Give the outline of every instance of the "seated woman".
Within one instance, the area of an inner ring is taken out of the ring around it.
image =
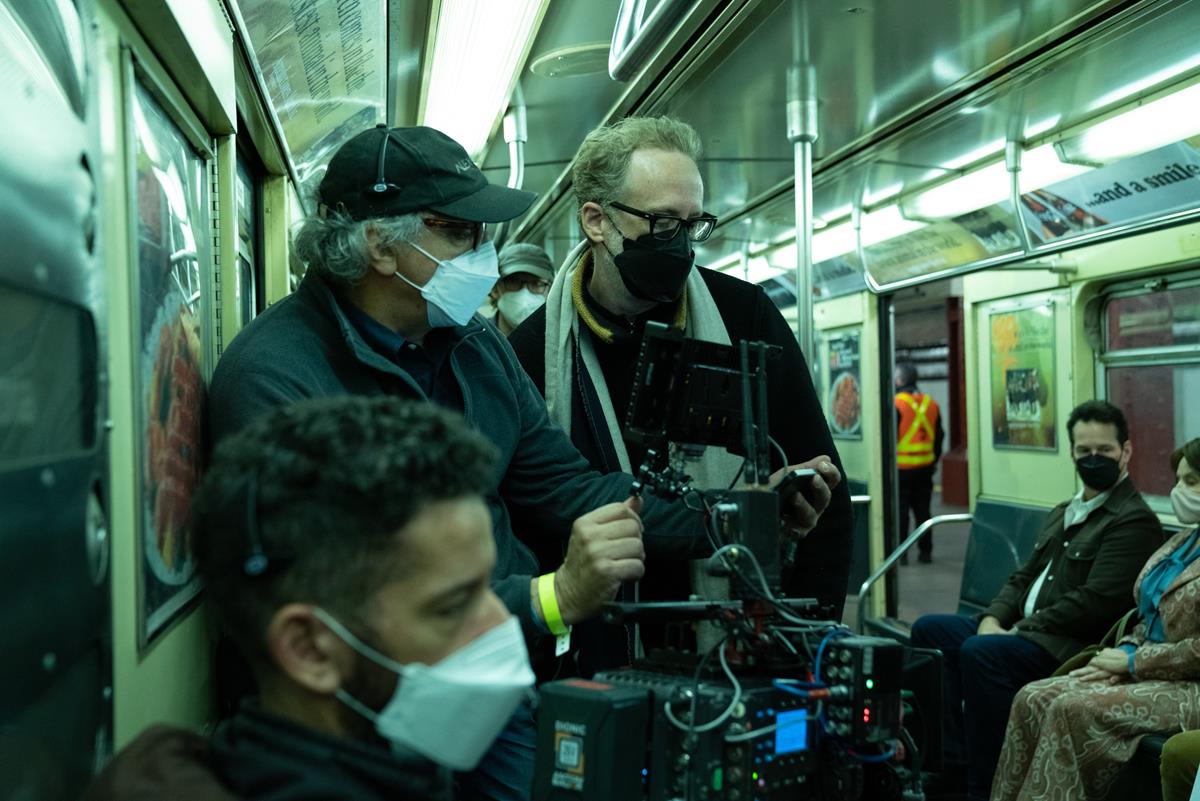
[[[1130,759],[1143,735],[1200,728],[1200,596],[1200,529],[1193,525],[1200,521],[1200,441],[1197,437],[1175,452],[1170,459],[1179,481],[1170,496],[1178,520],[1193,526],[1172,537],[1147,561],[1133,589],[1142,620],[1117,648],[1103,648],[1087,665],[1064,676],[1032,682],[1020,690],[1014,701],[992,790],[992,801],[1100,799],[1107,793],[1121,765]]]

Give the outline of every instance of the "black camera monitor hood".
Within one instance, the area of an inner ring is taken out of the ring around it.
[[[768,459],[766,432],[766,368],[783,350],[774,344],[740,342],[738,347],[685,338],[680,330],[650,321],[645,328],[626,418],[626,436],[632,441],[665,453],[667,443],[724,447],[730,452],[748,458],[748,479],[756,476]]]

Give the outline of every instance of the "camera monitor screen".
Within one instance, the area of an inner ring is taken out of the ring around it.
[[[679,330],[651,322],[646,326],[626,419],[626,437],[653,448],[667,442],[722,446],[734,454],[744,455],[741,366],[738,347],[684,338]],[[758,369],[759,355],[756,347],[750,347],[749,366],[753,375]],[[766,346],[768,366],[782,350],[776,346]]]
[[[807,708],[779,712],[776,718],[775,747],[776,755],[786,754],[807,749],[808,745],[807,733],[808,727]]]

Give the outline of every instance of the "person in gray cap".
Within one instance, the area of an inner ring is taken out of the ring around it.
[[[504,246],[499,255],[499,279],[489,295],[494,312],[493,321],[503,335],[507,336],[545,302],[546,294],[554,277],[553,265],[545,249],[530,243],[516,243]]]
[[[571,625],[596,616],[624,582],[641,578],[646,552],[670,558],[688,558],[708,553],[703,518],[679,502],[630,499],[632,475],[596,473],[549,416],[544,402],[502,335],[476,313],[499,277],[497,255],[484,226],[514,218],[531,206],[533,194],[490,184],[458,143],[432,128],[378,128],[354,136],[334,154],[318,189],[317,210],[297,232],[293,248],[308,269],[297,290],[265,311],[238,334],[220,358],[209,389],[209,421],[213,441],[228,437],[270,410],[309,398],[348,395],[393,395],[427,401],[459,413],[498,448],[492,486],[484,492],[497,550],[491,585],[532,644],[552,633],[569,648]],[[459,775],[458,798],[516,801],[530,797],[536,729],[529,706],[523,705],[473,772]],[[516,528],[528,539],[566,543],[565,556],[553,571],[543,573],[532,550],[513,533]],[[788,510],[813,524],[825,504],[807,505],[797,492]],[[454,625],[453,597],[445,601],[447,625]]]

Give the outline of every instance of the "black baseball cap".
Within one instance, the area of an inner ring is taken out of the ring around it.
[[[382,124],[350,138],[333,156],[317,191],[323,215],[327,209],[340,209],[357,220],[406,214],[425,209],[468,221],[488,223],[506,221],[523,213],[537,197],[534,193],[490,184],[460,144],[441,132],[429,127],[389,128]]]

